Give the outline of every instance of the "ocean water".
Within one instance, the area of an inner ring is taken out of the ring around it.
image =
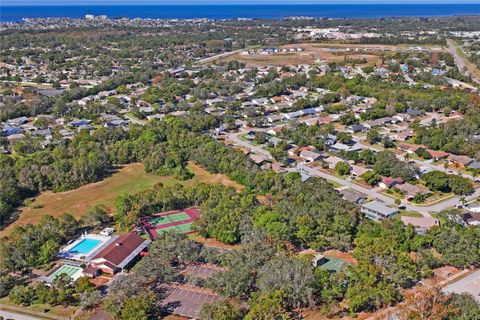
[[[133,18],[185,19],[194,18],[226,19],[237,18],[280,19],[285,17],[294,16],[324,17],[333,18],[371,18],[413,16],[429,17],[435,16],[470,15],[480,15],[480,4],[329,4],[297,5],[275,5],[270,5],[95,5],[63,6],[0,6],[0,22],[11,22],[20,21],[24,18],[62,17],[83,18],[85,14],[106,15],[110,18],[126,17]]]

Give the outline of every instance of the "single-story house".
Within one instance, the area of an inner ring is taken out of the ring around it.
[[[380,187],[384,189],[389,189],[396,186],[401,184],[404,183],[403,179],[399,178],[385,177],[381,177],[381,181],[382,180],[379,184]]]
[[[361,206],[361,213],[365,214],[366,218],[376,221],[380,221],[387,218],[391,217],[399,213],[399,209],[389,207],[382,203],[378,201],[371,201]]]
[[[467,166],[472,169],[478,169],[476,170],[480,169],[480,162],[478,161],[474,161]]]
[[[407,200],[412,200],[415,195],[419,193],[423,195],[430,194],[431,192],[426,188],[420,185],[414,185],[407,182],[406,183],[400,184],[396,186],[396,188],[404,192],[405,192]]]
[[[463,169],[463,168],[467,166],[474,161],[473,159],[467,156],[456,155],[450,154],[447,159],[448,159],[449,163],[453,165],[454,167]]]
[[[352,124],[354,125],[347,126],[345,131],[351,133],[365,132],[369,130],[364,126],[360,124]]]
[[[431,156],[434,160],[439,160],[447,158],[450,154],[447,152],[441,151],[437,151],[429,149],[427,151]]]
[[[365,195],[361,193],[354,190],[348,189],[344,189],[340,191],[339,192],[339,193],[342,197],[345,200],[355,204],[360,204],[364,202],[368,197]]]
[[[350,173],[352,176],[359,177],[368,171],[372,171],[370,169],[360,166],[352,164]]]
[[[311,162],[316,161],[322,158],[322,155],[316,152],[315,152],[308,150],[302,150],[299,155],[300,155],[300,157],[304,159],[308,162]]]
[[[392,138],[395,140],[400,141],[405,141],[413,136],[414,133],[413,130],[409,129],[405,130],[403,130],[399,132],[392,134]]]
[[[403,216],[402,215],[401,220],[404,224],[405,225],[411,225],[416,228],[415,229],[418,234],[423,234],[429,229],[435,226],[439,226],[440,225],[439,220],[431,217],[413,217]]]
[[[334,169],[337,164],[337,163],[345,161],[339,157],[331,156],[326,158],[322,161],[324,161],[328,164],[329,168]]]
[[[253,161],[255,164],[260,165],[260,166],[265,164],[266,163],[271,161],[266,157],[262,155],[252,154],[249,155],[249,156]]]
[[[403,143],[399,143],[397,146],[397,148],[411,154],[419,152],[421,152],[426,149],[426,147],[422,145],[413,144]]]
[[[474,226],[480,226],[480,212],[468,212],[464,214],[463,213],[462,218],[463,222],[467,225]]]

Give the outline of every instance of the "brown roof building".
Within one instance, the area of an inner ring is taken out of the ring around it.
[[[120,236],[109,245],[97,254],[90,262],[89,267],[92,267],[100,269],[106,273],[113,274],[122,270],[130,266],[131,264],[139,255],[151,242],[150,240],[146,240],[134,233],[130,232]]]

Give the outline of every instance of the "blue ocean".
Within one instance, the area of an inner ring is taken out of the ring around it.
[[[480,4],[336,4],[288,5],[269,4],[265,5],[106,5],[52,6],[0,6],[0,22],[12,22],[19,21],[23,18],[61,17],[82,18],[85,14],[106,15],[110,18],[128,17],[133,18],[185,19],[194,18],[227,19],[235,18],[280,19],[292,16],[300,16],[334,18],[372,18],[414,16],[428,17],[437,16],[470,15],[480,15]]]

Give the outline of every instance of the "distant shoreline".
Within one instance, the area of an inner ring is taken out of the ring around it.
[[[425,17],[473,16],[480,15],[480,5],[473,3],[465,4],[301,4],[297,5],[287,4],[260,4],[256,5],[248,4],[241,5],[235,4],[219,5],[215,4],[195,5],[180,4],[176,5],[150,5],[146,4],[138,5],[65,5],[33,6],[27,5],[3,6],[0,15],[0,22],[19,22],[26,18],[83,18],[86,14],[105,15],[112,19],[118,17],[154,19],[236,19],[240,18],[255,19],[282,19],[288,17],[297,16],[317,18],[375,19],[388,18]]]

